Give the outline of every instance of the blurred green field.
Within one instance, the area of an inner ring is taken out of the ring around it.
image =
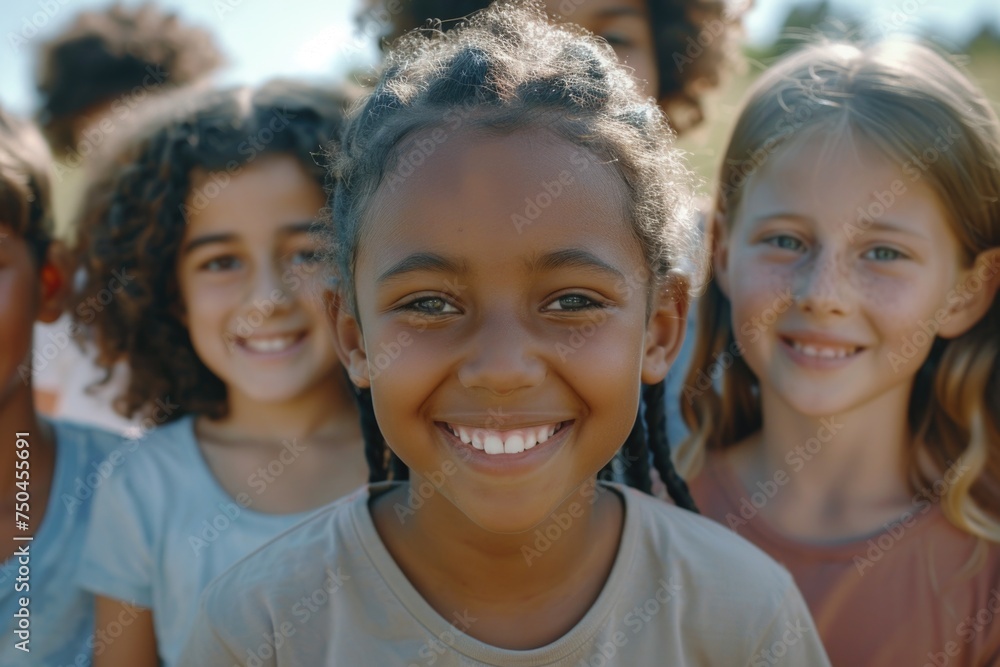
[[[705,99],[706,120],[702,125],[682,137],[677,145],[689,153],[689,165],[703,179],[699,189],[704,195],[710,193],[719,164],[738,112],[741,101],[747,89],[760,73],[762,68],[754,54],[749,54],[744,73],[731,75],[721,88],[708,94]],[[1000,115],[1000,44],[985,41],[980,44],[973,44],[969,54],[957,56],[982,88]]]

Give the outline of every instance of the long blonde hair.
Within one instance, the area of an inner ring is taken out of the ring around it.
[[[715,200],[718,224],[731,225],[748,179],[772,153],[793,137],[818,128],[833,131],[851,130],[898,164],[919,160],[923,178],[944,204],[967,265],[987,249],[1000,247],[1000,122],[987,100],[962,71],[929,47],[910,42],[888,41],[864,49],[840,43],[808,46],[764,73],[750,91],[725,153]],[[964,532],[1000,543],[1000,299],[995,299],[984,316],[962,336],[947,340],[937,337],[930,354],[917,373],[907,415],[917,443],[906,462],[914,492],[928,488],[932,478],[959,464],[964,473],[941,494],[940,503],[948,519]],[[682,398],[682,412],[691,434],[678,453],[680,471],[688,475],[698,472],[707,450],[726,448],[760,430],[762,419],[757,379],[735,346],[729,301],[713,281],[700,300],[698,340]],[[953,142],[943,149],[934,142],[944,137]]]

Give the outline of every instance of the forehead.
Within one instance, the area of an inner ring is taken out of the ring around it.
[[[624,263],[641,263],[643,256],[628,219],[627,192],[618,171],[588,152],[542,129],[524,129],[500,136],[470,129],[450,134],[427,129],[401,144],[398,165],[386,175],[365,216],[358,255],[358,270],[368,263],[374,268],[392,265],[411,253],[425,251],[464,257],[483,270],[496,269],[550,249],[585,248],[607,254],[604,259]]]
[[[544,4],[547,12],[553,16],[558,16],[561,20],[573,22],[588,28],[594,23],[622,17],[634,17],[648,20],[649,12],[647,0],[546,0]]]
[[[911,199],[921,183],[915,183],[903,170],[902,165],[891,159],[867,140],[849,131],[829,131],[818,129],[787,141],[769,154],[747,181],[744,190],[743,209],[753,209],[777,207],[793,210],[809,210],[846,213],[853,212],[883,191],[909,194],[905,198],[894,197],[894,208],[902,205],[904,199]]]
[[[237,170],[208,172],[202,169],[195,169],[191,175],[191,184],[186,203],[186,234],[223,230],[243,233],[266,232],[288,223],[314,219],[325,202],[323,190],[294,156],[276,153],[262,155]]]

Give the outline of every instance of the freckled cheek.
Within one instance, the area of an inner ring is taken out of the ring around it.
[[[738,332],[743,324],[748,322],[774,308],[776,301],[790,290],[794,290],[795,273],[794,268],[788,265],[762,265],[748,262],[729,275],[730,297],[734,329]]]

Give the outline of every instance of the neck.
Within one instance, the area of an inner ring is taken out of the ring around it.
[[[32,473],[32,479],[44,477],[46,469],[51,471],[51,462],[53,451],[53,436],[37,416],[33,402],[32,387],[16,379],[17,384],[0,403],[0,438],[4,444],[0,448],[0,470],[2,474],[0,481],[0,498],[14,498],[15,480],[14,472],[18,458],[15,441],[19,434],[24,433],[29,434],[25,438],[29,443],[29,457]]]
[[[741,448],[736,457],[746,490],[751,493],[776,487],[767,483],[777,482],[776,492],[761,512],[776,524],[782,524],[791,532],[816,538],[837,538],[869,532],[906,511],[912,501],[906,468],[907,455],[913,440],[906,418],[910,395],[909,386],[904,385],[846,413],[820,418],[802,415],[771,392],[762,391],[763,429],[751,440],[757,445]]]
[[[352,425],[355,429],[358,421],[357,412],[346,380],[338,372],[299,395],[283,401],[260,401],[237,391],[230,390],[228,400],[228,415],[212,423],[213,427],[226,438],[238,438],[244,440],[272,440],[276,442],[297,438],[301,439],[335,430],[344,425]]]
[[[614,492],[589,480],[572,494],[543,522],[531,530],[516,534],[498,534],[487,531],[472,522],[449,500],[438,493],[432,494],[418,511],[412,512],[400,531],[396,503],[406,503],[409,496],[398,495],[392,505],[384,507],[383,525],[396,534],[396,544],[406,544],[406,552],[419,554],[420,572],[406,572],[410,580],[433,605],[434,591],[421,590],[420,582],[446,581],[456,595],[487,607],[496,608],[513,605],[523,609],[526,600],[534,601],[536,608],[543,608],[555,598],[566,597],[566,592],[552,582],[592,582],[596,594],[602,587],[617,551],[622,523],[622,504]],[[422,478],[415,476],[409,481],[412,489],[421,488]],[[396,558],[405,572],[408,558]]]

